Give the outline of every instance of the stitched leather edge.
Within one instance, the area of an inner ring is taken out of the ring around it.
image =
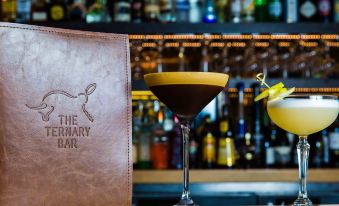
[[[131,168],[130,137],[130,117],[131,119],[130,110],[130,103],[129,98],[131,93],[130,90],[131,90],[129,82],[129,72],[128,68],[130,63],[128,62],[129,56],[128,52],[129,50],[129,40],[127,35],[121,34],[113,34],[96,32],[92,32],[76,30],[64,29],[49,27],[45,27],[32,25],[28,25],[12,23],[6,23],[0,22],[0,28],[6,28],[26,30],[37,31],[47,33],[51,33],[71,35],[77,37],[81,37],[92,38],[90,37],[105,39],[120,39],[124,40],[125,44],[125,67],[126,77],[125,81],[126,89],[127,111],[127,116],[126,120],[127,124],[127,131],[128,141],[127,148],[128,158],[127,167],[128,173],[128,177],[127,184],[128,182],[127,191],[128,197],[127,201],[127,205],[131,205],[132,201],[130,184],[131,184],[131,174],[130,168]]]
[[[118,34],[108,33],[96,32],[84,31],[67,29],[55,28],[51,27],[47,27],[31,25],[12,23],[10,23],[0,22],[0,28],[6,28],[17,29],[26,30],[37,31],[47,33],[54,33],[58,34],[71,35],[77,37],[91,38],[112,39],[128,39],[128,36],[124,34]]]

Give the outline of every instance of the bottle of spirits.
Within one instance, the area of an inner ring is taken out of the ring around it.
[[[111,21],[111,18],[107,10],[107,1],[105,0],[95,0],[95,2],[90,6],[88,11],[86,15],[86,21],[87,23],[91,23],[106,22],[106,23]]]
[[[58,22],[66,20],[67,13],[67,9],[66,4],[64,0],[53,0],[49,3],[48,8],[48,19],[49,21]]]
[[[68,13],[70,21],[76,22],[80,22],[84,21],[86,17],[87,9],[85,3],[87,3],[83,0],[74,0],[71,4],[69,8]]]
[[[231,19],[232,23],[240,23],[242,19],[241,20],[242,8],[242,1],[240,0],[231,0]]]
[[[317,1],[313,0],[300,0],[299,3],[299,20],[302,22],[316,22],[317,20]]]
[[[264,22],[268,21],[267,12],[267,0],[255,0],[255,21],[258,22]]]
[[[46,0],[36,0],[32,2],[31,13],[31,21],[34,22],[43,22],[47,21],[48,16],[47,13],[47,5],[45,1]]]
[[[195,169],[200,167],[199,156],[199,150],[200,150],[199,146],[199,142],[198,135],[194,132],[192,131],[190,134],[189,152],[189,154],[190,168],[194,168]]]
[[[270,21],[275,22],[280,22],[282,20],[283,8],[282,1],[280,0],[269,0],[268,5],[268,16]]]
[[[17,6],[16,10],[17,14],[16,15],[16,22],[21,23],[26,23],[30,21],[31,5],[31,0],[17,0],[16,5]]]
[[[338,23],[339,21],[339,0],[334,0],[333,3],[333,22]]]
[[[131,20],[131,4],[130,0],[116,0],[114,4],[114,21],[117,22],[130,22]]]
[[[153,168],[156,169],[166,169],[168,168],[169,158],[169,149],[168,138],[164,129],[164,119],[165,113],[164,108],[161,108],[158,113],[157,116],[157,122],[156,127],[154,133],[152,148],[152,158]]]
[[[237,84],[236,87],[238,91],[238,112],[237,129],[237,137],[239,140],[243,140],[245,136],[246,130],[244,110],[244,91],[245,87],[244,83],[241,82]]]
[[[199,0],[189,0],[189,22],[192,23],[200,23],[202,20],[202,2]]]
[[[173,22],[175,20],[174,17],[174,4],[172,0],[160,0],[160,14],[159,18],[161,22],[165,23],[169,22]]]
[[[172,131],[170,135],[171,144],[171,148],[170,163],[171,168],[176,169],[182,169],[183,165],[182,158],[183,153],[182,146],[182,140],[181,129],[179,123],[179,121],[177,117],[174,117],[174,120],[175,124]]]
[[[1,21],[11,22],[15,22],[16,18],[16,0],[1,0],[0,3],[1,5],[0,10],[1,8],[0,13]]]
[[[176,22],[189,22],[189,18],[190,18],[189,14],[190,10],[190,4],[188,0],[175,0],[175,9],[176,13],[175,16]]]
[[[217,21],[217,16],[216,16],[214,0],[205,0],[203,16],[203,22],[206,23],[216,23]]]
[[[332,167],[338,168],[339,166],[339,121],[338,118],[331,128],[332,128],[330,133],[329,131],[329,137],[330,155],[330,160]]]
[[[319,0],[318,3],[318,17],[319,21],[326,23],[330,22],[333,15],[332,12],[332,2],[329,0]]]
[[[141,23],[144,15],[143,16],[144,7],[143,0],[133,0],[131,4],[131,18],[132,22],[137,23]]]
[[[231,122],[229,118],[227,105],[222,106],[222,115],[219,121],[219,130],[218,149],[217,162],[218,168],[234,168],[236,163],[236,152],[234,138],[230,125],[231,125]]]
[[[277,129],[277,133],[274,143],[273,142],[275,153],[275,167],[282,168],[286,168],[290,166],[291,162],[290,160],[291,156],[290,157],[291,151],[291,147],[287,136],[287,132],[285,130],[278,128]]]
[[[160,8],[158,0],[145,0],[144,13],[145,22],[159,22]]]
[[[321,166],[325,167],[329,167],[330,165],[330,155],[329,138],[327,132],[327,131],[325,128],[322,132],[322,136],[323,150],[323,165]]]
[[[252,135],[254,140],[255,146],[255,158],[257,162],[257,167],[263,167],[265,163],[263,160],[264,160],[264,153],[265,155],[264,146],[264,136],[262,132],[262,125],[261,121],[262,117],[261,116],[262,112],[261,103],[259,102],[254,102],[253,108],[254,114],[254,119],[253,123],[252,128],[254,128],[253,135]],[[254,97],[258,96],[260,93],[260,88],[259,84],[254,83],[252,86]]]
[[[294,23],[298,22],[298,0],[285,0],[284,9],[284,21],[287,23]]]
[[[255,0],[244,0],[243,2],[242,15],[243,17],[242,18],[244,22],[254,22],[255,18],[254,16],[255,8]]]
[[[205,134],[202,140],[203,141],[202,146],[202,160],[203,168],[212,169],[210,168],[215,168],[216,164],[216,139],[213,133],[213,126],[211,121],[212,120],[208,118],[206,121],[206,123],[203,134],[204,133]]]
[[[271,168],[276,166],[276,159],[275,148],[276,138],[277,132],[276,127],[272,122],[271,127],[270,135],[265,138],[265,143],[264,141],[265,149],[265,167],[267,168]]]

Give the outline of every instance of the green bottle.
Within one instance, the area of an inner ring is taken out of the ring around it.
[[[268,21],[267,12],[267,0],[255,0],[255,21],[258,22],[264,22]]]

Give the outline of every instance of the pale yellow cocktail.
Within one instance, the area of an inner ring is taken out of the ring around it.
[[[318,96],[314,95],[307,99],[303,98],[293,98],[293,94],[289,97],[281,100],[269,101],[267,106],[269,115],[273,122],[283,129],[291,133],[296,134],[300,136],[307,136],[322,130],[327,127],[334,122],[337,117],[339,109],[338,101],[335,99],[324,99],[323,96]]]

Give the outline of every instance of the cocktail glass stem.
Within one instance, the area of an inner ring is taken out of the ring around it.
[[[313,204],[310,200],[307,195],[307,191],[306,187],[308,170],[308,162],[310,146],[308,142],[307,141],[307,136],[299,136],[299,141],[297,145],[298,158],[299,170],[299,194],[297,199],[294,203],[293,205],[296,206],[310,206]]]
[[[193,201],[190,196],[189,185],[189,143],[190,125],[190,121],[180,121],[180,125],[182,133],[183,139],[183,192],[181,198],[181,199],[178,204],[174,205],[177,206],[187,206],[185,205],[193,206],[197,206]]]

